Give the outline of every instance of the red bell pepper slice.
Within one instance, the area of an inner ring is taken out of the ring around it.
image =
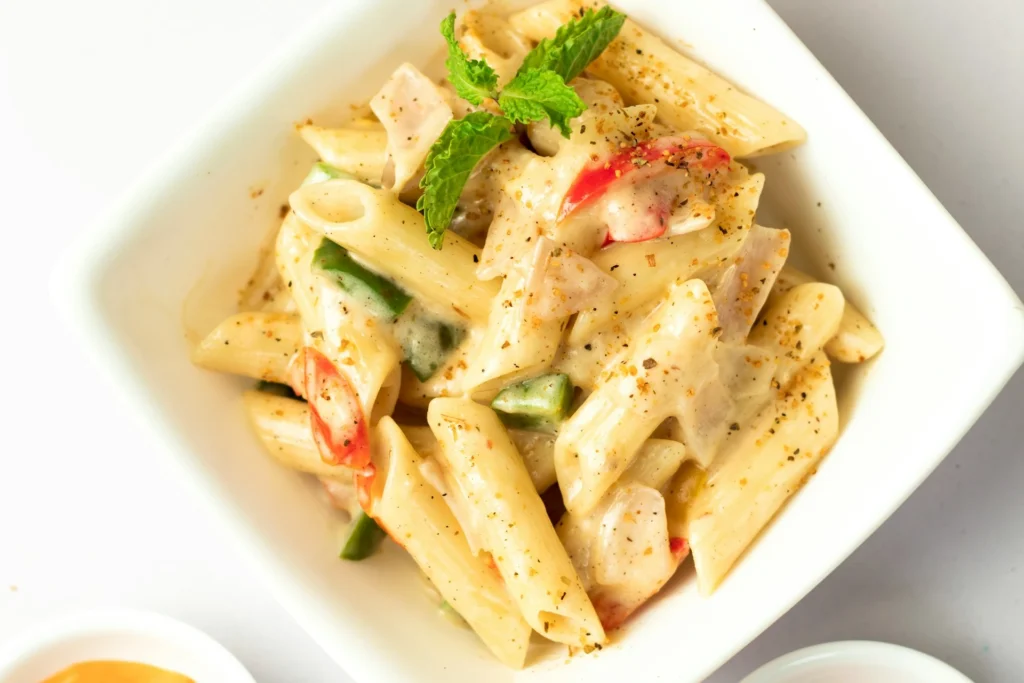
[[[303,349],[305,374],[305,395],[309,404],[312,432],[322,458],[327,463],[358,469],[366,468],[371,463],[367,423],[357,393],[349,381],[327,357],[313,347]]]
[[[685,136],[670,136],[642,142],[620,152],[607,161],[592,164],[581,170],[563,199],[559,213],[560,221],[579,208],[594,201],[604,195],[615,182],[643,169],[648,173],[669,170],[697,168],[704,171],[712,171],[727,166],[731,160],[729,154],[722,148],[709,141]],[[666,216],[655,217],[636,235],[626,236],[609,234],[605,243],[617,241],[642,241],[659,237],[666,229]]]

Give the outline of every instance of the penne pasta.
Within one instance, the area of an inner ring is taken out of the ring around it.
[[[192,360],[195,364],[208,369],[286,384],[291,384],[289,369],[292,361],[302,344],[302,329],[298,316],[291,314],[251,312],[233,315],[221,323],[202,340],[193,351]]]
[[[511,27],[505,18],[491,13],[474,10],[468,10],[462,17],[462,34],[458,42],[469,58],[475,60],[483,60],[491,66],[497,74],[499,87],[512,80],[523,59],[530,49],[529,41]]]
[[[502,386],[542,373],[551,365],[559,346],[565,318],[543,319],[530,307],[529,284],[532,274],[529,264],[525,263],[517,267],[504,278],[501,288],[492,303],[488,324],[476,349],[462,383],[463,391],[473,394],[492,395]],[[523,260],[531,260],[528,254]]]
[[[661,296],[672,282],[698,276],[729,258],[740,245],[733,240],[723,240],[713,228],[653,242],[615,245],[602,250],[593,258],[594,262],[618,281],[619,287],[608,301],[578,315],[568,340],[572,344],[583,344],[598,330],[626,312],[638,309]]]
[[[290,197],[274,240],[263,246],[254,275],[241,291],[240,308],[197,345],[192,360],[201,367],[287,384],[298,397],[248,390],[242,401],[254,434],[277,463],[320,479],[328,504],[352,517],[338,561],[365,561],[388,535],[407,552],[428,580],[442,611],[465,621],[501,663],[524,667],[533,630],[550,641],[589,653],[667,583],[692,550],[700,591],[712,591],[786,501],[815,470],[837,435],[839,425],[829,359],[860,363],[882,350],[882,336],[839,290],[786,265],[793,234],[761,226],[758,211],[765,178],[737,160],[799,145],[806,135],[799,126],[597,0],[549,0],[509,14],[503,5],[449,14],[440,26],[448,78],[436,80],[418,65],[400,63],[369,102],[351,106],[362,117],[338,128],[301,124],[296,131],[321,157]]]
[[[279,231],[276,242],[276,264],[281,279],[295,304],[305,330],[322,330],[321,314],[317,307],[317,296],[318,284],[312,269],[312,257],[317,244],[317,235],[299,220],[294,213],[288,212]]]
[[[363,414],[371,417],[371,424],[383,414],[383,406],[393,406],[400,388],[399,354],[395,341],[379,333],[380,327],[373,316],[347,294],[314,270],[312,264],[315,249],[321,238],[291,212],[285,219],[277,239],[277,266],[299,313],[302,326],[309,338],[304,342],[321,352],[346,375],[357,394]]]
[[[642,326],[646,318],[656,307],[659,301],[653,300],[636,309],[620,314],[609,324],[599,330],[592,336],[574,340],[572,335],[562,346],[553,366],[556,371],[568,373],[574,385],[589,393],[598,386],[602,373],[623,353],[629,349],[630,340]]]
[[[884,345],[883,337],[876,327],[856,308],[845,300],[843,313],[838,328],[833,336],[824,347],[827,354],[834,360],[845,363],[857,363],[864,362],[879,353]]]
[[[400,395],[402,376],[402,368],[397,362],[391,366],[391,370],[380,383],[380,387],[375,396],[371,409],[371,424],[376,424],[382,417],[393,415]]]
[[[838,417],[835,393],[828,361],[819,353],[793,377],[792,384],[758,417],[731,436],[720,457],[711,466],[697,493],[684,505],[682,514],[688,523],[686,531],[697,572],[698,584],[704,594],[710,593],[721,581],[725,574],[778,510],[814,471],[838,435]],[[670,518],[680,513],[670,509]]]
[[[243,403],[251,425],[269,454],[286,467],[320,477],[330,478],[345,477],[351,478],[352,470],[346,467],[329,464],[322,459],[311,432],[309,408],[306,402],[259,391],[248,391],[243,394]]]
[[[710,460],[728,424],[729,398],[713,358],[717,320],[710,293],[701,280],[672,284],[666,298],[645,321],[642,329],[631,339],[629,351],[608,368],[594,391],[562,426],[556,442],[555,465],[566,508],[572,513],[584,515],[593,509],[612,485],[632,463],[643,443],[667,417],[676,416],[682,425],[687,446],[702,463]]]
[[[382,183],[387,157],[387,133],[380,123],[368,121],[357,121],[347,128],[329,129],[309,124],[299,127],[299,134],[317,153],[324,162],[336,168],[351,174],[364,182],[378,185]]]
[[[650,438],[643,445],[638,455],[622,475],[621,482],[626,483],[634,483],[660,490],[664,488],[687,457],[687,451],[684,445],[673,440]]]
[[[866,361],[879,353],[884,345],[883,337],[876,327],[853,304],[846,300],[841,320],[835,335],[828,342],[825,347],[826,352],[834,360],[845,363],[857,363]],[[773,298],[781,295],[798,285],[814,282],[814,278],[808,274],[787,265],[782,271],[772,292]]]
[[[471,627],[499,660],[512,667],[521,668],[525,661],[531,627],[519,612],[498,572],[493,569],[486,558],[472,553],[459,524],[437,491],[421,473],[422,456],[416,452],[391,418],[383,418],[374,431],[374,460],[379,472],[373,482],[373,516],[410,555],[442,596]]]
[[[515,447],[495,413],[489,408],[466,399],[439,398],[432,401],[428,410],[428,422],[441,447],[442,466],[448,471],[479,523],[490,551],[512,596],[526,620],[538,633],[554,641],[581,647],[604,643],[604,631],[577,575],[547,516],[544,506]]]
[[[318,296],[317,305],[324,314],[321,324],[311,329],[310,345],[328,357],[347,376],[359,398],[363,414],[371,416],[371,424],[382,415],[390,413],[397,399],[401,374],[400,367],[401,357],[395,342],[377,331],[379,326],[373,318],[358,310],[354,303],[340,290],[317,276]]]
[[[604,53],[590,64],[588,69],[593,75],[610,83],[631,103],[658,104],[658,116],[677,129],[698,131],[728,151],[732,156],[742,158],[783,151],[806,141],[806,133],[800,125],[772,107],[744,93],[727,81],[701,65],[681,54],[627,18],[621,31]],[[592,0],[549,0],[510,16],[510,22],[514,28],[533,40],[551,37],[564,22],[579,14],[582,8],[600,5]]]
[[[773,355],[776,365],[774,383],[776,387],[786,387],[792,377],[810,358],[818,353],[837,331],[844,308],[842,293],[834,286],[821,283],[808,283],[795,287],[770,304],[749,337],[749,342],[764,349]]]
[[[554,464],[554,446],[555,436],[551,434],[514,429],[509,429],[508,433],[521,457],[536,490],[541,494],[557,482]],[[425,455],[436,456],[439,444],[428,426],[402,426],[401,428],[415,449],[420,453]]]
[[[557,482],[557,477],[554,462],[554,450],[555,436],[551,434],[524,430],[510,429],[508,433],[523,461],[532,482],[539,494],[547,490]]]
[[[361,255],[376,268],[423,301],[454,317],[480,323],[486,323],[491,302],[498,290],[497,283],[477,281],[474,264],[479,260],[479,249],[451,232],[446,233],[443,250],[433,250],[427,240],[422,217],[413,209],[401,203],[390,193],[351,180],[335,180],[299,188],[290,198],[292,209],[304,223],[344,247]]]
[[[715,224],[705,229],[677,236],[635,243],[616,244],[603,249],[592,258],[593,262],[617,280],[620,286],[606,303],[600,303],[578,315],[567,340],[571,344],[583,345],[599,330],[627,312],[636,310],[661,296],[672,281],[705,276],[728,262],[744,244],[759,200],[765,177],[760,174],[749,174],[736,164],[731,173],[733,180],[723,192],[724,196],[717,201]]]
[[[686,457],[686,447],[675,441],[648,439],[631,465],[603,499],[603,503],[586,515],[565,514],[558,524],[557,531],[606,629],[616,628],[644,602],[660,590],[675,571],[684,554],[674,550],[669,534],[664,498],[659,490],[664,488]]]

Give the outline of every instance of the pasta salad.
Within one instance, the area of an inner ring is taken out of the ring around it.
[[[588,651],[599,648],[692,557],[699,590],[711,593],[772,517],[813,472],[839,435],[831,362],[862,363],[882,350],[882,335],[837,289],[789,266],[791,232],[759,224],[757,210],[765,177],[740,161],[798,146],[807,137],[798,122],[742,92],[611,8],[586,0],[550,0],[508,15],[475,10],[446,17],[439,30],[447,48],[446,79],[429,78],[412,64],[400,64],[368,104],[365,115],[337,129],[306,123],[298,131],[321,158],[290,197],[273,249],[243,293],[241,311],[219,324],[193,351],[197,366],[260,380],[243,398],[253,429],[269,454],[286,466],[319,479],[331,504],[351,516],[341,558],[363,561],[388,538],[410,554],[437,593],[444,609],[469,625],[499,661],[522,668],[531,639],[540,638]]]

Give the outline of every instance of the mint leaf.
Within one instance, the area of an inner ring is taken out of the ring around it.
[[[523,73],[532,69],[547,69],[555,72],[567,83],[577,76],[595,59],[600,55],[617,35],[623,26],[626,16],[606,6],[595,12],[590,8],[581,16],[560,27],[553,38],[542,40],[526,57],[518,72]]]
[[[442,21],[440,29],[448,45],[449,55],[445,63],[449,73],[449,79],[459,96],[475,105],[480,105],[484,99],[496,97],[498,74],[483,60],[469,60],[455,39],[455,12],[453,11]]]
[[[622,28],[626,16],[605,6],[597,12],[589,9],[558,29],[554,38],[544,40],[529,53],[513,80],[499,94],[497,90],[498,74],[483,60],[469,60],[455,39],[455,13],[451,12],[442,22],[440,29],[448,45],[447,67],[450,81],[460,97],[478,106],[487,98],[497,99],[504,116],[479,111],[449,122],[428,153],[420,186],[424,191],[417,203],[417,209],[423,213],[431,246],[435,249],[442,249],[444,234],[451,221],[464,186],[478,161],[495,147],[512,137],[511,127],[515,123],[527,123],[548,119],[567,139],[570,135],[569,120],[581,114],[587,107],[567,82],[581,73],[591,61],[599,56]]]
[[[468,114],[465,118],[450,121],[431,148],[425,162],[425,173],[420,183],[424,192],[417,202],[416,208],[423,213],[431,246],[435,249],[442,249],[444,234],[451,220],[463,189],[472,171],[481,158],[494,148],[512,137],[511,122],[507,119],[482,111]]]
[[[547,118],[567,139],[570,135],[569,119],[579,116],[587,107],[571,86],[567,86],[561,77],[553,71],[533,69],[518,73],[515,77],[501,92],[498,103],[506,117],[514,123],[520,122],[527,123]]]

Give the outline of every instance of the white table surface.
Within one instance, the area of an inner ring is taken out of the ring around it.
[[[0,643],[34,621],[81,606],[126,605],[163,611],[198,625],[233,650],[261,682],[342,681],[349,680],[264,590],[174,481],[165,481],[138,429],[110,411],[111,395],[77,351],[66,348],[47,293],[51,257],[118,195],[137,173],[207,112],[223,92],[255,69],[265,54],[314,13],[325,0],[147,0],[1,0],[0,13],[0,280],[8,313],[0,326],[6,386],[0,420],[5,439],[0,447]],[[958,448],[895,516],[816,590],[709,680],[718,683],[735,682],[762,662],[793,649],[827,640],[859,638],[888,640],[925,650],[957,666],[976,681],[1024,681],[1024,455],[1024,374],[1020,372]],[[1024,192],[1017,169],[1024,152],[1024,4],[1017,0],[989,0],[952,4],[927,0],[772,0],[774,6],[872,118],[1020,293],[1024,293]],[[920,231],[926,259],[927,226],[906,226]]]

